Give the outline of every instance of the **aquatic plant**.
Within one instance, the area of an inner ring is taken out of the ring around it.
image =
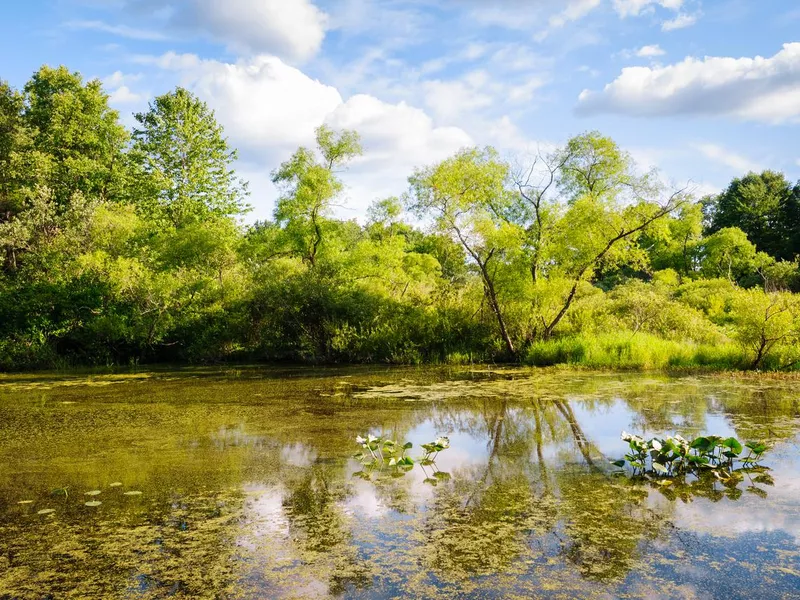
[[[363,471],[359,471],[353,475],[370,480],[372,472],[376,469],[383,473],[385,469],[391,476],[400,476],[412,469],[416,461],[405,453],[414,446],[410,441],[401,445],[396,440],[384,439],[370,434],[365,437],[357,436],[355,442],[361,445],[362,451],[352,456],[365,467]],[[434,484],[441,480],[449,479],[449,474],[439,471],[435,464],[436,458],[440,452],[449,448],[450,444],[449,438],[442,436],[429,443],[421,444],[424,454],[416,460],[425,474],[424,482]],[[434,469],[432,478],[426,470],[424,466],[430,466]]]
[[[356,443],[360,444],[363,451],[354,455],[354,458],[365,465],[376,465],[408,469],[412,468],[415,461],[404,453],[414,445],[410,442],[400,445],[394,440],[380,438],[370,434],[365,437],[359,436],[356,437]]]
[[[756,465],[767,448],[764,442],[748,442],[744,445],[734,437],[724,438],[720,436],[700,436],[690,441],[678,435],[646,440],[639,436],[622,431],[621,440],[628,442],[629,450],[624,459],[612,462],[615,466],[622,467],[629,463],[636,475],[656,475],[660,477],[673,477],[697,472],[703,469],[730,474],[737,459],[745,467]],[[746,446],[749,451],[746,457],[740,458]]]

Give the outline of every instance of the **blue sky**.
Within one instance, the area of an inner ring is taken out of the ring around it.
[[[41,64],[64,64],[90,78],[101,78],[126,123],[154,96],[181,84],[195,91],[214,108],[231,141],[240,150],[239,172],[251,182],[253,218],[269,217],[275,196],[268,174],[300,144],[310,144],[314,128],[322,122],[361,131],[366,153],[343,177],[348,185],[346,207],[338,210],[342,217],[358,217],[372,199],[403,193],[411,168],[436,161],[467,145],[493,145],[515,162],[586,130],[597,129],[619,141],[644,168],[659,167],[665,179],[682,185],[691,179],[699,194],[714,191],[750,169],[773,168],[800,179],[800,1],[787,0],[335,0],[33,0],[6,4],[0,27],[0,78],[20,87]]]

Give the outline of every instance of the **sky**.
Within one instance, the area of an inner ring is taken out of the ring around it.
[[[343,218],[362,218],[372,200],[404,193],[411,170],[436,162],[465,147],[492,145],[515,165],[524,165],[536,151],[546,150],[590,129],[612,137],[635,158],[642,171],[657,166],[664,180],[680,187],[690,183],[698,194],[713,193],[750,170],[777,169],[794,181],[800,177],[800,1],[792,0],[29,0],[4,3],[0,29],[0,78],[20,88],[41,64],[62,65],[103,82],[112,103],[128,126],[153,97],[181,85],[195,92],[214,109],[239,157],[236,169],[250,184],[251,219],[270,218],[277,194],[269,174],[300,145],[313,145],[313,130],[323,123],[360,132],[365,152],[341,175],[347,187],[337,214]]]

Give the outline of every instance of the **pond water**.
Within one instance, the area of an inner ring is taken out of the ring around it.
[[[242,369],[219,371],[203,369],[95,376],[9,375],[0,377],[0,598],[761,598],[800,598],[800,382],[796,381],[491,369]],[[709,480],[662,486],[615,475],[609,461],[622,457],[627,447],[619,438],[622,429],[647,436],[676,433],[734,435],[743,440],[766,440],[772,445],[762,461],[770,470],[748,474],[738,485]],[[405,475],[392,469],[369,471],[353,458],[356,436],[369,433],[415,444],[410,456],[419,457],[421,444],[446,434],[452,443],[430,466],[415,465]]]

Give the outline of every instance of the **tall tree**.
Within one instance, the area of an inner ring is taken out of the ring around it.
[[[498,270],[502,265],[505,256],[515,251],[519,252],[524,234],[521,228],[507,217],[513,206],[513,198],[506,186],[509,176],[509,166],[498,158],[496,151],[488,148],[483,150],[475,149],[464,150],[434,166],[418,170],[410,177],[411,193],[408,199],[409,208],[421,217],[432,217],[437,230],[450,234],[460,243],[477,268],[484,286],[485,298],[496,319],[500,333],[509,355],[516,356],[516,350],[505,319],[497,283]]]
[[[147,112],[134,115],[138,124],[133,131],[133,156],[148,178],[143,201],[145,210],[156,216],[164,217],[177,227],[216,216],[238,216],[248,209],[245,200],[248,186],[236,176],[231,164],[237,159],[237,152],[230,148],[222,128],[207,104],[185,89],[179,87],[171,92],[155,98]]]
[[[123,152],[129,136],[118,120],[118,113],[109,107],[107,95],[97,79],[84,83],[81,75],[62,66],[57,68],[43,66],[24,87],[25,106],[23,113],[25,123],[32,131],[35,150],[47,158],[48,165],[39,161],[42,175],[38,182],[50,188],[55,199],[61,205],[67,203],[76,191],[88,196],[105,200],[117,197],[125,179]]]
[[[325,125],[316,129],[317,152],[301,146],[292,157],[272,173],[272,180],[282,191],[275,210],[275,219],[284,229],[287,234],[291,251],[299,255],[312,267],[316,266],[318,253],[324,241],[324,231],[333,203],[343,190],[344,186],[337,174],[348,162],[362,153],[360,138],[356,132],[347,130],[337,132]]]

